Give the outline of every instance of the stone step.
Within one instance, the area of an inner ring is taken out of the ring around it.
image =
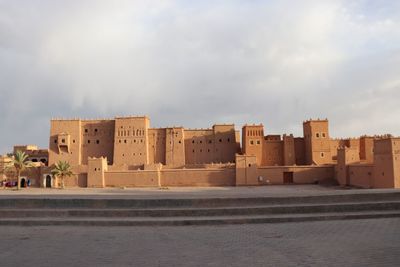
[[[345,220],[356,219],[389,218],[400,217],[400,211],[371,211],[367,212],[351,212],[329,213],[295,214],[263,215],[257,216],[220,216],[214,217],[210,216],[192,217],[173,217],[155,218],[143,217],[95,218],[91,217],[65,218],[55,217],[45,218],[0,218],[0,225],[27,226],[63,226],[67,225],[86,226],[174,226],[197,225],[212,225],[235,224],[275,223],[299,222],[312,221]]]
[[[0,218],[52,217],[62,217],[66,218],[71,217],[162,217],[221,216],[248,215],[285,214],[318,213],[350,212],[361,211],[381,211],[400,210],[400,201],[392,201],[390,202],[366,202],[326,204],[269,205],[259,206],[198,208],[160,208],[136,209],[106,208],[108,209],[96,208],[91,209],[85,208],[60,209],[48,208],[38,209],[0,208]]]
[[[174,207],[189,207],[193,208],[208,207],[228,207],[243,206],[266,205],[304,204],[317,203],[335,203],[358,202],[391,201],[400,201],[400,192],[378,193],[366,193],[342,194],[338,193],[333,195],[308,196],[292,197],[267,197],[226,198],[203,198],[151,199],[119,198],[100,198],[95,197],[89,198],[80,198],[76,196],[72,197],[49,196],[41,196],[33,198],[28,196],[14,197],[0,197],[0,208],[55,208],[59,209],[68,208],[151,208]]]

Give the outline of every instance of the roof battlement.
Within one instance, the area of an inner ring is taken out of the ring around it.
[[[253,124],[255,123],[251,124],[246,124],[241,128],[250,127],[264,127],[264,125],[262,123],[258,124]]]
[[[113,118],[76,118],[78,117],[72,118],[51,118],[51,121],[82,121],[86,122],[97,121],[109,121],[119,119],[148,119],[150,118],[146,115],[141,115],[133,116],[135,115],[131,115],[129,116],[116,116]]]
[[[303,121],[303,124],[311,123],[316,122],[328,122],[330,121],[326,118],[324,119],[316,118],[318,119],[314,119],[310,118],[309,120]]]

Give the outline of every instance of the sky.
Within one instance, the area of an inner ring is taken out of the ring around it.
[[[34,144],[48,148],[50,118],[112,118],[116,116],[149,115],[152,127],[181,126],[189,128],[206,128],[216,123],[235,123],[238,130],[246,123],[263,123],[266,134],[292,133],[296,136],[302,136],[302,121],[312,118],[328,118],[330,122],[330,135],[334,137],[352,137],[368,134],[400,133],[400,1],[384,0],[314,0],[293,1],[289,0],[226,0],[178,1],[148,0],[144,1],[72,0],[0,0],[0,154],[11,151],[14,144]]]

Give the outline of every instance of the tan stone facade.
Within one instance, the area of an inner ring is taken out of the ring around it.
[[[240,141],[236,139],[237,135],[233,124],[229,125],[215,125],[209,129],[185,129],[181,127],[163,128],[150,128],[150,123],[148,117],[124,117],[111,120],[51,120],[51,127],[49,153],[49,164],[51,165],[61,160],[69,161],[73,166],[80,165],[88,165],[88,157],[106,157],[108,165],[118,166],[122,168],[135,169],[144,168],[145,165],[160,163],[169,167],[181,167],[189,165],[216,163],[233,163],[235,159],[235,154],[240,152]]]
[[[47,187],[57,186],[58,182],[54,179],[49,182],[51,166],[61,160],[69,162],[73,168],[74,176],[67,180],[66,186],[95,187],[120,186],[215,186],[315,183],[328,179],[335,179],[342,185],[351,185],[369,188],[400,188],[400,139],[384,136],[376,136],[345,139],[334,139],[330,137],[328,120],[310,120],[303,122],[303,137],[295,137],[291,134],[265,134],[263,125],[243,125],[241,139],[233,124],[214,125],[207,129],[186,129],[182,127],[150,128],[150,119],[145,116],[120,117],[110,120],[51,120],[48,165],[42,164],[47,157],[47,150],[41,150],[33,146],[16,146],[14,150],[23,150],[42,165],[37,168],[36,172],[31,170],[30,175],[36,186]]]

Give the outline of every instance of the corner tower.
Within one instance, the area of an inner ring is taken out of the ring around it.
[[[319,165],[332,163],[332,157],[330,147],[329,124],[328,120],[327,119],[323,120],[311,120],[303,122],[303,127],[305,148],[306,164],[310,165],[314,164]]]
[[[258,125],[247,125],[243,126],[242,131],[242,151],[244,155],[255,156],[256,156],[256,161],[259,166],[261,166],[263,161],[263,154],[264,132],[264,128],[262,124]]]

